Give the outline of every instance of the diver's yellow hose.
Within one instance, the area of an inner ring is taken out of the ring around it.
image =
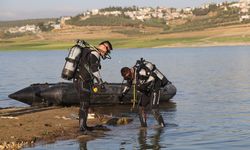
[[[137,85],[133,84],[133,104],[132,109],[134,109],[136,101],[136,86]]]
[[[136,68],[133,68],[134,70],[133,69],[134,73],[134,79],[132,83],[133,85],[133,99],[132,102],[133,100],[133,105],[131,109],[134,109],[135,108],[136,98],[136,87],[137,81],[136,72]]]

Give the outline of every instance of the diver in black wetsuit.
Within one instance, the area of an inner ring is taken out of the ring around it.
[[[147,127],[147,119],[145,110],[146,106],[150,105],[152,110],[152,113],[154,117],[157,121],[160,126],[164,127],[165,125],[163,118],[159,111],[160,89],[161,88],[168,84],[172,83],[158,70],[154,64],[145,60],[141,59],[142,60],[138,60],[135,66],[131,68],[125,67],[124,66],[121,70],[121,74],[123,77],[127,82],[127,83],[120,96],[119,97],[120,101],[123,101],[122,100],[126,94],[131,88],[132,85],[135,85],[136,90],[137,90],[142,93],[142,95],[139,101],[139,117],[141,124],[142,127]]]
[[[100,65],[101,58],[105,59],[106,58],[110,58],[109,54],[112,49],[112,44],[108,41],[103,41],[97,46],[99,47],[94,47],[94,49],[89,47],[83,47],[82,50],[79,60],[78,66],[73,81],[76,88],[79,96],[80,98],[79,121],[79,125],[80,129],[83,133],[83,134],[87,134],[87,133],[91,128],[87,126],[87,120],[89,108],[90,106],[91,90],[95,79],[102,89],[105,89],[102,79],[100,75],[101,63]]]

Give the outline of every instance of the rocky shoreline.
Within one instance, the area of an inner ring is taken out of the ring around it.
[[[52,143],[58,140],[76,139],[80,139],[82,141],[87,141],[95,139],[99,137],[104,136],[104,133],[110,130],[104,125],[111,125],[126,124],[132,121],[132,119],[124,117],[120,118],[115,118],[110,115],[99,115],[93,112],[89,115],[88,120],[88,125],[96,127],[91,134],[87,135],[81,135],[78,128],[78,107],[75,106],[71,107],[50,107],[50,109],[32,112],[14,116],[4,114],[9,114],[28,108],[15,108],[1,109],[0,112],[0,149],[20,149],[24,147],[31,147],[40,144]]]

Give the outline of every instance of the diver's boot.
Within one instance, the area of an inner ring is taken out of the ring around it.
[[[84,110],[80,110],[79,113],[79,124],[80,130],[82,133],[83,134],[87,134],[88,132],[87,121],[88,113],[88,109],[82,109]]]
[[[158,109],[152,109],[152,112],[154,117],[157,121],[158,123],[161,127],[165,127],[165,125],[162,115],[160,114]]]
[[[147,127],[147,121],[146,114],[144,110],[144,108],[140,107],[139,110],[139,117],[141,125],[141,127]]]
[[[79,121],[80,131],[83,135],[87,135],[88,133],[87,127],[83,125],[84,123],[83,124],[84,120],[83,122],[84,119],[80,119]]]
[[[163,119],[162,115],[160,115],[157,121],[158,121],[158,123],[161,127],[165,127],[166,126]]]

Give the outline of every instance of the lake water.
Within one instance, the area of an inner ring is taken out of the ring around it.
[[[122,112],[135,118],[131,124],[123,126],[115,127],[109,126],[113,130],[106,133],[106,136],[87,142],[82,142],[75,140],[59,141],[53,144],[42,145],[27,149],[104,149],[154,149],[189,150],[222,149],[233,150],[250,149],[250,46],[236,46],[234,47],[216,47],[194,48],[170,48],[148,49],[134,49],[118,50],[111,52],[112,60],[108,60],[102,61],[102,71],[103,79],[109,82],[121,82],[120,69],[123,65],[132,66],[138,58],[143,57],[156,64],[159,68],[177,88],[177,94],[168,105],[161,110],[167,125],[165,128],[154,128],[156,123],[151,115],[149,115],[148,123],[149,127],[145,130],[141,130],[139,120],[135,113],[127,112]],[[61,70],[67,53],[66,51],[12,51],[8,52],[0,52],[0,60],[1,68],[0,75],[1,79],[0,86],[0,107],[22,106],[26,105],[13,100],[7,100],[7,95],[33,83],[54,83],[63,81],[60,77]]]

